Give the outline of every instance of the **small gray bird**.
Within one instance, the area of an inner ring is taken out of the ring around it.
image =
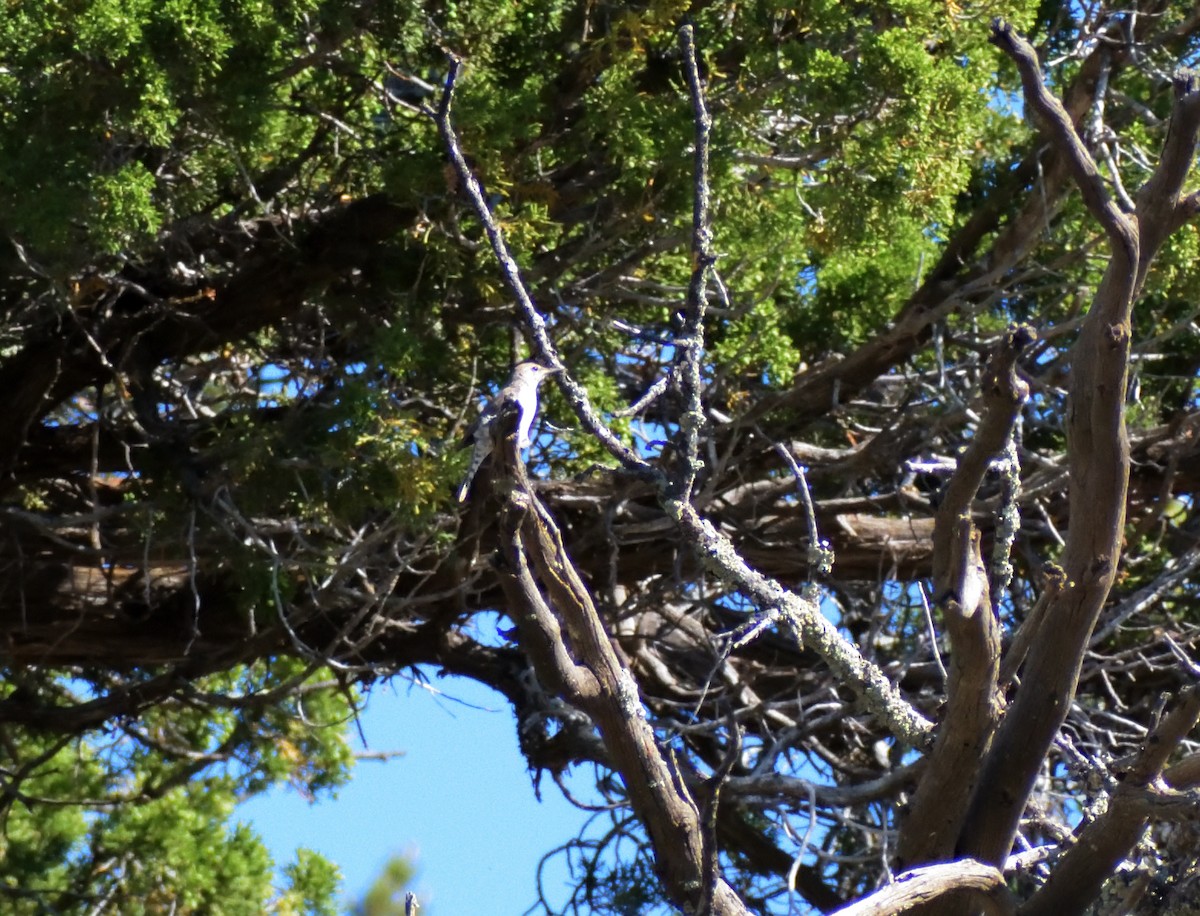
[[[508,384],[498,392],[484,408],[464,436],[464,445],[473,444],[471,461],[465,477],[457,493],[458,502],[465,502],[476,473],[492,451],[498,434],[496,422],[505,412],[515,406],[518,412],[517,439],[518,451],[530,446],[530,431],[538,406],[538,388],[547,377],[558,372],[531,361],[523,361],[516,366]]]

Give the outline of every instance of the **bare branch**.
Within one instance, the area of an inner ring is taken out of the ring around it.
[[[1137,194],[1137,214],[1142,241],[1142,259],[1138,272],[1139,284],[1144,281],[1153,254],[1169,236],[1195,215],[1196,207],[1191,195],[1181,198],[1182,188],[1192,168],[1200,125],[1200,79],[1194,71],[1182,69],[1173,78],[1174,103],[1166,137],[1157,169]]]
[[[695,913],[703,908],[715,916],[741,916],[748,913],[738,896],[719,875],[714,833],[705,829],[702,812],[693,800],[677,768],[670,763],[647,720],[637,682],[625,658],[618,651],[567,551],[554,518],[531,488],[517,447],[515,426],[509,420],[494,472],[498,478],[495,490],[508,493],[504,503],[505,553],[509,566],[516,570],[509,593],[516,601],[522,636],[529,636],[531,656],[539,678],[588,715],[596,725],[627,790],[631,806],[649,834],[666,891],[678,905]]]
[[[1194,150],[1197,126],[1192,81],[1185,78],[1182,95],[1177,89],[1176,114],[1181,119],[1180,140],[1167,139],[1171,151],[1139,195],[1136,223],[1125,217],[1105,195],[1102,182],[1064,110],[1043,85],[1032,48],[1007,25],[995,23],[992,39],[1016,60],[1029,104],[1040,114],[1057,149],[1067,158],[1090,211],[1100,221],[1111,242],[1112,256],[1072,351],[1072,373],[1066,423],[1070,474],[1070,529],[1062,560],[1066,584],[1056,592],[1045,612],[1054,627],[1040,627],[1026,662],[1025,677],[990,750],[958,848],[998,864],[1008,855],[1024,807],[1054,736],[1066,718],[1077,686],[1086,645],[1116,576],[1123,538],[1131,456],[1125,418],[1133,297],[1147,266],[1166,236],[1149,214],[1173,211],[1185,170],[1175,144]]]
[[[924,764],[919,762],[889,771],[877,779],[857,785],[833,786],[819,785],[803,779],[778,775],[733,777],[726,782],[724,791],[729,795],[760,798],[779,797],[805,801],[813,801],[820,806],[829,807],[850,806],[888,797],[895,794],[898,788],[913,786]]]
[[[558,382],[586,430],[598,439],[628,472],[647,482],[658,483],[662,478],[661,472],[651,466],[620,440],[596,413],[584,388],[576,382],[560,358],[546,328],[546,321],[532,300],[520,275],[520,270],[509,250],[499,226],[495,220],[479,182],[466,162],[452,120],[452,105],[454,88],[461,69],[461,61],[452,57],[438,110],[426,112],[434,118],[459,180],[483,226],[506,281],[515,298],[523,320],[536,344],[538,357],[550,367],[560,370]]]
[[[788,449],[781,443],[775,443],[775,450],[788,465],[796,481],[796,488],[803,507],[809,542],[807,552],[810,570],[809,574],[814,578],[829,574],[834,564],[834,551],[829,547],[829,542],[821,538],[815,514],[811,492],[804,468],[796,460]]]

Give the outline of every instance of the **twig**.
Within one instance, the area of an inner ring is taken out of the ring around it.
[[[816,826],[817,817],[816,813],[817,809],[814,786],[809,782],[808,787],[808,825],[802,838],[795,837],[787,819],[783,820],[785,829],[792,839],[798,839],[797,846],[797,852],[787,872],[788,908],[789,916],[796,911],[796,880],[805,855],[807,854],[809,843]]]
[[[614,417],[628,417],[635,416],[664,393],[667,389],[669,381],[669,376],[662,376],[656,380],[636,402],[628,407],[614,412]]]
[[[810,568],[810,575],[828,575],[832,570],[834,559],[834,553],[828,542],[820,538],[813,501],[804,468],[798,463],[787,448],[780,443],[775,443],[775,451],[785,460],[797,482],[797,488],[803,505],[809,538],[809,546],[807,558]]]
[[[1131,617],[1143,611],[1158,601],[1170,591],[1185,582],[1200,565],[1200,550],[1193,550],[1182,556],[1175,557],[1164,571],[1150,583],[1122,600],[1111,612],[1106,623],[1094,633],[1089,642],[1089,647],[1095,649],[1111,636]]]
[[[927,631],[930,639],[932,657],[939,674],[944,690],[948,681],[948,674],[942,659],[936,629],[924,583],[918,582],[918,589],[921,600]]]
[[[704,327],[707,291],[715,260],[712,250],[712,234],[709,209],[709,139],[712,121],[706,105],[695,48],[693,27],[689,24],[680,27],[679,37],[694,115],[694,191],[692,237],[692,273],[687,295],[683,335],[675,342],[676,358],[683,370],[679,375],[686,406],[679,422],[683,441],[682,455],[683,465],[679,493],[682,500],[690,502],[698,473],[704,464],[699,457],[699,434],[704,422],[701,400]]]

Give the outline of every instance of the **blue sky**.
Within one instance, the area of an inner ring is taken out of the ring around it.
[[[304,846],[321,852],[342,867],[347,898],[357,898],[367,889],[387,859],[396,852],[414,853],[418,871],[414,889],[422,900],[421,916],[520,916],[535,902],[537,864],[546,852],[576,835],[588,815],[567,803],[549,776],[542,780],[542,803],[538,802],[517,745],[514,716],[500,695],[474,682],[456,678],[431,679],[430,685],[440,696],[399,678],[391,685],[376,684],[360,722],[370,751],[401,750],[406,755],[386,762],[360,761],[352,780],[335,798],[311,805],[293,791],[281,790],[248,802],[239,809],[239,816],[259,831],[280,865],[292,860],[295,847]],[[565,887],[566,871],[560,866],[549,871],[548,892]]]

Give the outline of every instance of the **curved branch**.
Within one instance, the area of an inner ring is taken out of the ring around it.
[[[1011,916],[1016,910],[1006,886],[1004,875],[998,868],[969,859],[916,868],[899,875],[894,883],[855,903],[837,911],[833,916],[890,916],[912,910],[920,906],[950,895],[961,905],[968,903],[965,898],[970,895],[969,902],[983,908],[989,916]],[[963,912],[974,911],[966,908]]]
[[[722,916],[748,916],[748,911],[732,888],[719,875],[714,834],[705,830],[701,813],[676,767],[661,747],[645,714],[635,678],[606,630],[589,593],[567,553],[555,520],[531,488],[517,448],[515,426],[511,419],[500,449],[500,461],[493,462],[494,492],[507,493],[504,504],[504,555],[516,574],[508,578],[518,586],[508,589],[524,640],[528,639],[538,678],[561,693],[563,698],[585,712],[595,722],[616,769],[620,772],[633,809],[649,835],[666,892],[682,909]]]

